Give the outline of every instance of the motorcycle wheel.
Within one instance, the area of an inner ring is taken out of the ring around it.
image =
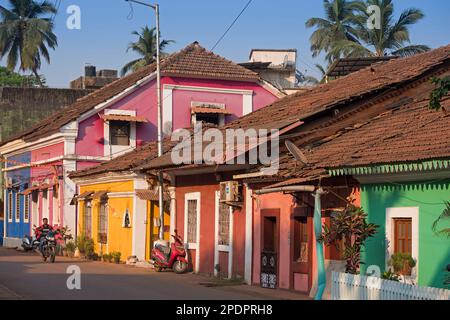
[[[173,265],[173,271],[177,274],[183,274],[187,272],[188,266],[185,262],[179,261],[175,261]]]
[[[55,262],[56,252],[55,253],[55,248],[52,248],[50,254],[50,262],[53,263]]]

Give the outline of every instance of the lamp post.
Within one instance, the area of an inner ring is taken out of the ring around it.
[[[155,11],[156,19],[156,57],[157,71],[156,69],[157,77],[157,99],[158,121],[158,133],[157,137],[158,147],[158,155],[160,158],[163,154],[163,139],[162,116],[161,91],[161,81],[160,58],[160,32],[159,9],[159,4],[152,5],[140,1],[132,0],[126,0],[124,1],[136,3],[151,8]],[[158,176],[159,184],[159,205],[160,221],[159,238],[164,240],[164,201],[163,192],[164,194],[163,185],[163,175],[161,171]]]

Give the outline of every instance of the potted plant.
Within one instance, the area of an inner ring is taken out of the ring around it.
[[[111,260],[111,255],[106,253],[107,254],[103,254],[102,257],[103,262],[110,262]]]
[[[95,256],[95,248],[94,241],[91,239],[86,239],[85,242],[84,246],[85,252],[86,257],[91,260],[94,260]]]
[[[114,263],[119,264],[120,262],[121,254],[122,253],[118,252],[114,251],[116,252],[112,252],[111,256],[112,256]]]
[[[391,257],[389,261],[390,271],[396,274],[400,279],[400,276],[407,276],[411,275],[412,269],[416,266],[416,262],[410,254],[406,253],[396,253],[391,256]]]
[[[79,252],[80,258],[84,259],[86,257],[86,253],[85,246],[87,238],[83,235],[79,235],[81,236],[78,236],[76,243],[77,248]]]
[[[66,256],[71,257],[73,257],[75,252],[76,246],[74,242],[73,241],[69,241],[71,242],[66,243],[65,247],[64,251],[65,249]]]

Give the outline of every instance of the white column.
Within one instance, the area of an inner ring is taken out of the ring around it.
[[[243,96],[243,116],[244,116],[253,112],[253,94],[252,92],[250,93],[245,93]]]
[[[146,240],[146,233],[147,205],[148,201],[138,198],[135,192],[133,196],[132,233],[132,255],[136,256],[140,260],[145,260]],[[148,185],[146,181],[141,179],[134,179],[134,189],[147,189]]]
[[[176,188],[174,187],[170,187],[168,188],[170,195],[170,234],[173,235],[175,234],[176,226],[176,222],[177,222],[176,218],[177,214],[176,201]],[[173,238],[171,237],[170,237],[171,242],[173,242]]]
[[[253,197],[252,199],[253,191],[245,184],[245,192],[246,196],[245,201],[245,213],[246,217],[245,228],[245,273],[244,277],[247,284],[251,285],[252,281],[252,276],[253,246],[252,248],[253,242]]]
[[[173,92],[173,88],[170,87],[168,88],[165,87],[163,90],[163,132],[165,135],[169,135],[172,133],[173,129],[173,96],[172,98]]]

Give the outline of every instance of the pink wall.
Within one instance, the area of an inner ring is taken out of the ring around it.
[[[227,108],[232,111],[234,115],[226,118],[227,123],[232,121],[238,117],[242,116],[243,104],[243,100],[242,95],[223,93],[199,92],[180,90],[174,90],[171,97],[162,96],[163,100],[171,98],[173,106],[173,130],[190,127],[191,119],[191,101],[225,103]],[[131,110],[136,111],[137,116],[144,116],[149,122],[144,124],[142,123],[137,124],[137,145],[157,139],[157,121],[156,88],[155,81],[152,81],[119,101],[108,107],[108,109],[127,110]],[[227,81],[178,78],[163,77],[162,82],[162,89],[165,84],[226,89],[252,90],[254,92],[253,101],[253,107],[255,111],[277,100],[278,98],[258,84],[254,83]],[[96,114],[80,123],[78,137],[76,143],[76,152],[79,155],[92,156],[103,156],[104,152],[103,140],[104,132],[103,120]]]
[[[290,288],[290,279],[289,275],[291,258],[290,257],[290,241],[289,243],[290,227],[291,213],[295,204],[292,196],[279,193],[277,193],[259,196],[254,202],[253,207],[255,208],[253,212],[254,217],[253,252],[253,283],[258,284],[260,283],[261,259],[261,231],[261,210],[280,209],[279,230],[279,238],[278,259],[279,263],[278,274],[279,278],[278,280],[279,288],[288,289]]]

